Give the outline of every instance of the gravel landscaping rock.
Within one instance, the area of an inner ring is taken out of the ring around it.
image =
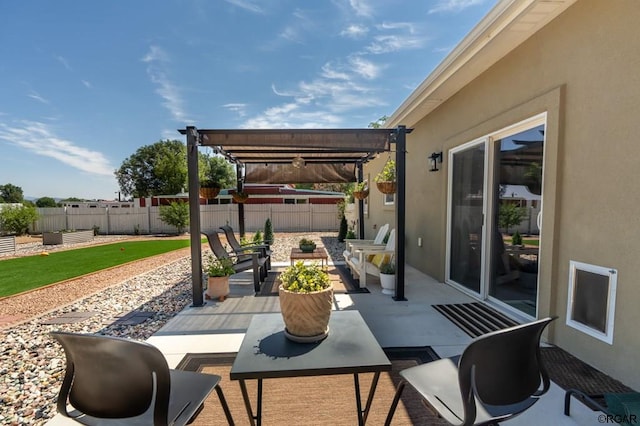
[[[191,266],[189,249],[180,250],[51,286],[22,295],[0,299],[0,314],[7,322],[0,333],[0,425],[43,425],[56,414],[56,400],[65,368],[65,358],[61,347],[49,337],[49,332],[56,330],[117,336],[140,340],[146,340],[191,302]],[[275,234],[272,263],[288,263],[291,246],[296,248],[299,238],[310,238],[326,247],[332,261],[341,261],[344,244],[337,242],[336,233],[295,233],[291,234]],[[83,321],[64,324],[42,324],[64,314],[83,312],[96,313]],[[138,325],[119,324],[116,319],[132,311],[147,312],[150,318]],[[16,255],[36,254],[44,250],[40,242],[21,245]],[[93,244],[131,237],[105,237],[94,240]],[[203,258],[211,252],[203,245]],[[78,244],[71,247],[55,247],[56,250],[75,248]]]

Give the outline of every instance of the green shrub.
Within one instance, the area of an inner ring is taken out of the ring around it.
[[[521,245],[523,244],[523,240],[521,235],[520,235],[519,231],[516,230],[512,237],[512,245]]]
[[[380,266],[379,271],[380,273],[385,274],[389,274],[394,275],[396,272],[395,264],[391,262],[385,262]]]
[[[259,228],[254,235],[253,239],[253,243],[256,244],[261,244],[263,241],[262,231]]]
[[[345,216],[342,216],[340,223],[340,226],[338,236],[338,241],[343,243],[345,239],[348,231],[348,224]]]
[[[204,271],[211,277],[216,277],[229,276],[235,273],[235,271],[233,267],[233,263],[231,259],[220,259],[213,257],[215,256],[210,255],[206,266]]]
[[[355,239],[356,237],[355,231],[351,229],[347,232],[346,237],[346,239]]]
[[[0,212],[0,226],[6,231],[20,235],[28,233],[29,228],[38,218],[38,213],[33,205],[24,205],[22,206],[5,206]]]
[[[272,223],[270,219],[271,218],[267,218],[265,222],[264,229],[264,242],[271,245],[274,241],[274,237]]]
[[[176,227],[178,234],[182,234],[189,223],[189,207],[187,203],[183,202],[173,202],[168,206],[160,206],[159,216],[162,221],[167,224]]]
[[[329,287],[331,283],[328,275],[318,264],[305,265],[302,261],[298,261],[293,265],[285,269],[279,276],[284,289],[292,292],[303,293],[309,293],[323,290]]]

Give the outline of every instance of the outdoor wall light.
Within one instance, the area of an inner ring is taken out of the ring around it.
[[[291,163],[294,168],[301,168],[305,165],[305,161],[302,157],[298,156],[297,156],[293,158]]]
[[[439,170],[437,166],[438,163],[442,163],[443,161],[443,153],[441,152],[434,152],[427,158],[429,159],[430,167],[429,171],[434,172]]]

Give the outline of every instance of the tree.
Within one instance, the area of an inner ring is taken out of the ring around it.
[[[385,115],[373,122],[370,122],[368,126],[370,128],[382,128],[388,119],[389,117]]]
[[[340,242],[344,242],[348,232],[348,224],[345,216],[342,216],[340,223],[338,237],[338,241]]]
[[[526,210],[512,203],[502,203],[499,208],[499,226],[505,228],[506,233],[509,233],[509,228],[512,226],[516,226],[520,224],[525,216]]]
[[[5,203],[21,203],[24,199],[23,192],[22,188],[14,185],[10,183],[4,185],[0,185],[0,202]]]
[[[30,205],[25,206],[7,206],[0,210],[0,224],[4,230],[21,235],[28,233],[29,228],[33,222],[35,222],[38,218],[38,214],[34,206]]]
[[[265,222],[264,229],[264,242],[267,244],[273,244],[274,240],[274,236],[272,223],[270,218],[267,218]]]
[[[161,220],[165,223],[177,228],[178,234],[182,234],[189,223],[189,207],[187,203],[183,202],[173,202],[167,206],[160,206],[159,215]]]
[[[177,140],[162,140],[154,144],[141,147],[136,152],[126,159],[115,173],[122,196],[143,197],[158,195],[176,194],[186,190],[188,175],[186,147],[183,143]],[[223,187],[235,186],[235,175],[233,167],[221,156],[210,156],[199,153],[198,157],[201,180],[210,178],[220,182]]]
[[[178,140],[164,140],[140,148],[123,162],[119,169],[115,173],[121,192],[124,196],[143,197],[157,195],[176,194],[186,189],[187,174],[186,146]]]
[[[209,180],[218,183],[221,188],[230,188],[236,186],[236,174],[233,166],[225,159],[222,157],[213,155],[211,156],[205,156],[200,163],[201,165],[200,180]]]
[[[41,208],[52,207],[58,207],[58,204],[53,198],[49,197],[42,197],[38,199],[37,199],[35,203],[36,206]]]

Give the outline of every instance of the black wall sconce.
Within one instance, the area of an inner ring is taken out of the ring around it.
[[[433,152],[428,158],[430,163],[430,167],[429,171],[434,172],[439,170],[437,166],[438,163],[442,163],[443,161],[443,153],[441,152]]]

